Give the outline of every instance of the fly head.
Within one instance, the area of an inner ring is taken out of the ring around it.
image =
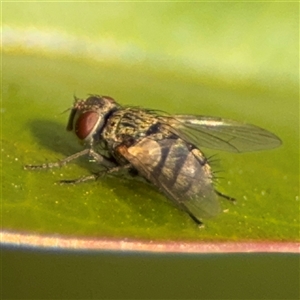
[[[84,144],[88,144],[92,145],[99,136],[102,131],[104,126],[107,119],[118,107],[118,105],[113,98],[106,96],[91,95],[86,99],[75,99],[69,118],[67,126],[67,131],[73,131],[81,142]]]

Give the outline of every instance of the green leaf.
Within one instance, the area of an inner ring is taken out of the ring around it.
[[[172,16],[185,9],[181,15],[165,25],[164,9],[158,10],[156,28],[148,26],[153,20],[149,17],[145,20],[138,14],[149,5],[150,11],[157,12],[157,7],[144,3],[138,8],[127,3],[119,4],[128,11],[118,15],[119,23],[115,24],[104,15],[113,12],[113,4],[101,3],[103,10],[95,12],[89,7],[89,23],[83,18],[74,26],[68,18],[64,19],[62,7],[69,3],[25,3],[4,3],[4,37],[2,92],[2,229],[9,231],[32,232],[40,234],[100,238],[129,238],[146,240],[209,241],[299,241],[299,126],[297,50],[292,38],[296,19],[283,17],[280,10],[290,11],[288,7],[275,4],[260,5],[260,16],[256,15],[257,10],[246,11],[246,6],[231,5],[230,15],[235,16],[234,24],[221,22],[230,18],[222,10],[222,4],[217,5],[220,19],[215,19],[211,6],[201,3],[204,10],[198,13],[186,4],[160,4],[165,8],[173,8],[168,13]],[[207,156],[217,154],[218,162],[211,164],[215,171],[223,171],[217,187],[220,191],[237,199],[237,206],[220,199],[224,212],[214,219],[204,220],[205,228],[199,229],[187,215],[176,208],[153,187],[140,181],[118,176],[108,176],[98,181],[74,186],[62,186],[56,183],[62,179],[72,179],[88,174],[97,167],[85,157],[61,169],[29,172],[23,169],[23,165],[57,161],[82,149],[74,136],[65,130],[68,114],[65,110],[72,106],[73,96],[84,97],[92,93],[112,96],[122,104],[165,110],[171,113],[213,115],[255,124],[277,134],[284,142],[280,148],[259,153],[234,154],[202,149]],[[209,30],[201,32],[199,16],[204,14],[214,30],[208,38]],[[68,14],[74,18],[85,7],[76,2]],[[127,13],[133,13],[133,19],[141,25],[132,29],[132,20],[125,19]],[[45,24],[47,7],[55,18]],[[279,25],[285,24],[286,30],[274,33]],[[275,42],[280,37],[285,38],[285,44]],[[226,42],[225,37],[233,39],[233,43]],[[30,15],[33,29],[26,15]],[[281,21],[273,22],[280,15]],[[84,31],[79,24],[86,24]],[[242,10],[243,18],[237,15]],[[243,32],[240,25],[246,26]],[[38,5],[42,10],[35,10]]]

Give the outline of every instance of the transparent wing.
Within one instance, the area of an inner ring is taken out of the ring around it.
[[[193,154],[187,147],[186,142],[180,139],[168,139],[156,140],[148,137],[143,139],[134,145],[128,148],[124,147],[118,149],[119,153],[129,161],[135,169],[139,170],[139,174],[147,179],[161,190],[170,199],[178,206],[197,219],[213,217],[219,213],[220,209],[216,194],[212,185],[210,169],[208,166],[203,166],[200,161],[203,157],[200,151],[196,149]]]
[[[200,148],[203,147],[233,152],[245,152],[256,151],[274,148],[281,145],[281,141],[277,136],[270,132],[254,125],[241,123],[236,121],[214,117],[191,115],[175,115],[171,117],[161,116],[162,122],[167,123],[172,128],[168,129],[183,139],[188,141]]]

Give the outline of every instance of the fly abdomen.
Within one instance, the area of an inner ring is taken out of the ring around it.
[[[161,149],[161,156],[159,162],[156,166],[153,171],[158,177],[161,180],[166,184],[168,188],[173,190],[177,193],[184,194],[189,191],[196,171],[197,165],[193,164],[192,160],[193,160],[184,142],[181,139],[178,138],[174,139],[165,139],[158,142],[159,146]]]
[[[145,137],[133,146],[128,148],[126,153],[122,153],[140,173],[143,176],[153,183],[165,193],[172,201],[198,219],[205,217],[211,217],[219,213],[219,207],[213,187],[211,170],[205,157],[197,148],[177,137],[172,137],[160,139],[156,139],[155,136]]]
[[[169,139],[160,141],[160,146],[162,146],[162,156],[160,162],[156,167],[159,181],[164,183],[172,199],[180,205],[186,208],[194,215],[198,218],[214,216],[219,213],[219,207],[213,187],[211,169],[205,157],[200,150],[189,144],[179,138],[175,139]]]

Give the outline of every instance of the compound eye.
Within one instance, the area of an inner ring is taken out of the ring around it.
[[[79,139],[84,140],[92,133],[96,126],[99,121],[99,117],[98,113],[91,111],[87,112],[86,112],[80,115],[77,120],[75,126],[75,132],[76,134]]]

